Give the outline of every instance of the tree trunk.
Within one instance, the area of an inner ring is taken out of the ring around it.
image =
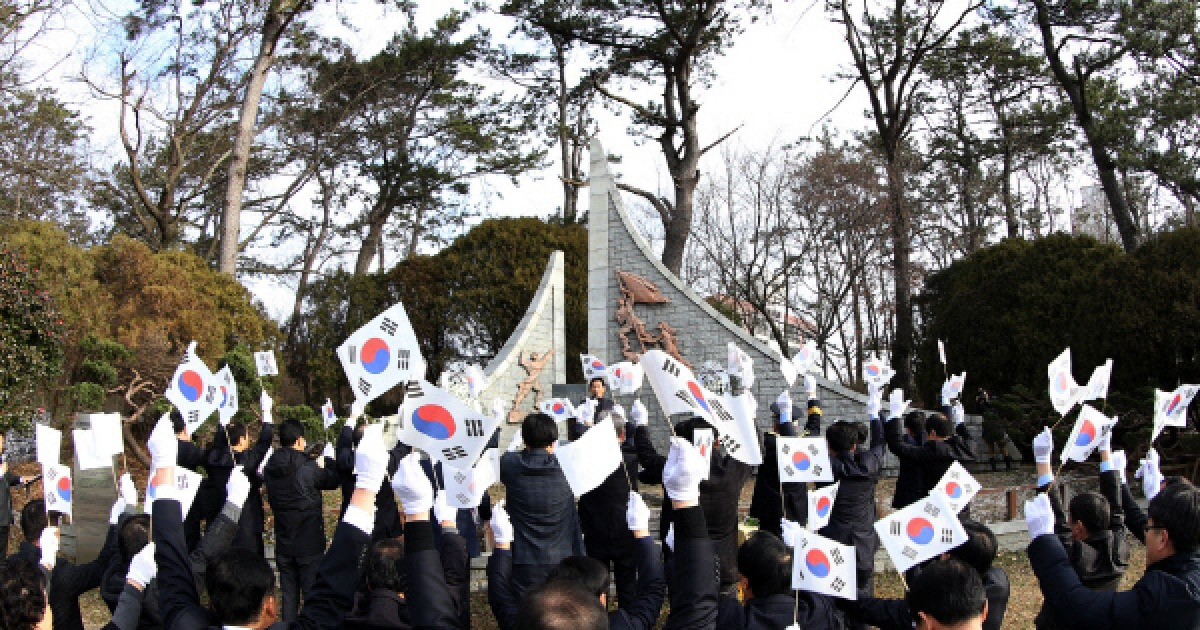
[[[895,335],[891,351],[893,368],[897,374],[899,383],[910,396],[916,393],[915,376],[912,369],[914,330],[910,284],[911,274],[911,218],[904,196],[903,176],[897,157],[893,155],[888,158],[887,171],[888,203],[891,220],[893,247],[893,275],[895,287]]]
[[[379,247],[382,242],[383,231],[386,220],[372,221],[369,225],[368,234],[361,244],[358,254],[356,262],[354,275],[364,275],[369,273],[371,264]]]
[[[569,131],[569,112],[568,89],[566,74],[565,46],[560,37],[553,37],[558,73],[558,96],[557,101],[559,117],[558,124],[558,138],[560,146],[561,172],[563,191],[563,221],[566,226],[576,222],[578,214],[578,186],[576,182],[571,148],[572,142]]]

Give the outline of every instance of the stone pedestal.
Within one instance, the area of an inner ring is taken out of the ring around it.
[[[63,539],[61,547],[65,555],[77,563],[89,562],[98,556],[107,534],[109,514],[117,493],[112,466],[87,470],[81,469],[76,455],[72,469],[72,515],[71,526],[62,528]],[[79,413],[75,416],[73,429],[89,429],[91,425],[91,414]],[[64,440],[72,439],[70,432],[64,431]]]

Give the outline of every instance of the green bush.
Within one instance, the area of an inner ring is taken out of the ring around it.
[[[61,372],[63,354],[63,323],[49,291],[41,284],[38,269],[28,262],[24,254],[3,247],[0,251],[0,327],[0,431],[12,428],[27,428],[31,417],[40,406],[45,406],[50,382]]]

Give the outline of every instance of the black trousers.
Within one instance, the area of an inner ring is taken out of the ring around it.
[[[300,557],[282,556],[276,556],[276,562],[280,576],[280,585],[282,616],[284,622],[291,622],[296,620],[302,601],[309,593],[314,583],[322,555],[317,555]]]

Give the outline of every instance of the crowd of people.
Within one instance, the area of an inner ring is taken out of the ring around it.
[[[274,425],[270,396],[262,396],[262,430],[252,444],[245,426],[235,422],[218,431],[208,449],[192,444],[181,419],[157,424],[148,439],[154,497],[148,514],[138,510],[139,492],[127,473],[120,479],[103,548],[92,562],[73,563],[59,556],[58,516],[40,500],[29,501],[20,512],[21,547],[0,563],[0,626],[9,630],[44,628],[83,630],[80,596],[96,588],[113,616],[105,629],[129,630],[213,628],[468,628],[472,625],[470,559],[481,552],[481,538],[492,549],[486,565],[487,604],[501,629],[700,628],[976,628],[999,629],[1009,604],[1010,586],[1005,570],[996,565],[997,537],[988,526],[960,512],[966,542],[907,571],[904,599],[874,597],[876,493],[887,451],[900,461],[893,506],[900,509],[922,499],[954,463],[971,464],[976,458],[961,408],[943,393],[939,413],[907,412],[907,401],[870,389],[864,422],[838,421],[824,428],[815,378],[805,377],[807,405],[792,405],[788,397],[771,406],[771,429],[761,435],[764,460],[757,470],[721,451],[717,431],[710,458],[701,455],[693,437],[714,427],[700,416],[676,421],[665,456],[651,440],[647,410],[638,402],[627,411],[608,398],[603,378],[589,383],[589,415],[568,421],[566,438],[577,439],[606,418],[615,426],[623,461],[599,486],[576,498],[555,455],[560,426],[545,413],[529,413],[499,464],[505,499],[468,510],[450,507],[439,480],[442,469],[401,442],[388,452],[379,440],[363,440],[365,426],[352,420],[318,458],[309,455],[302,424],[291,419]],[[1053,437],[1048,429],[1034,440],[1039,495],[1026,509],[1029,559],[1044,597],[1037,628],[1200,628],[1200,491],[1185,479],[1163,478],[1153,449],[1137,469],[1149,507],[1142,509],[1128,486],[1125,462],[1101,440],[1099,492],[1066,493],[1052,471]],[[774,442],[779,438],[823,433],[838,493],[820,535],[855,549],[857,598],[845,599],[792,588],[797,531],[809,524],[808,483],[780,483]],[[204,480],[186,514],[174,481],[178,468],[204,469]],[[1118,590],[1130,563],[1131,537],[1145,545],[1146,570],[1130,591]],[[739,497],[753,479],[750,513],[759,529],[739,544]],[[341,490],[340,520],[327,544],[323,495]],[[660,527],[656,533],[639,484],[663,487]],[[274,566],[265,556],[263,490],[274,517]],[[7,505],[9,485],[20,481],[0,462],[0,506]]]

